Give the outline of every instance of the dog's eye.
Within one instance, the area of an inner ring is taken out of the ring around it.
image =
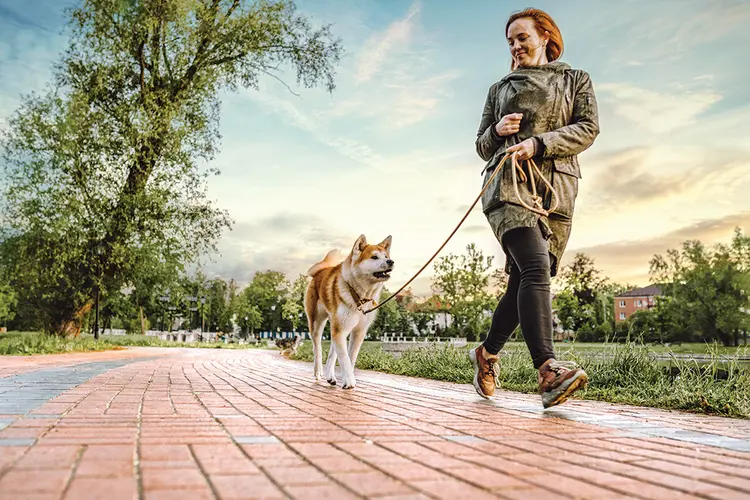
[[[377,255],[373,255],[372,257],[371,255],[371,259],[376,260],[379,258]]]

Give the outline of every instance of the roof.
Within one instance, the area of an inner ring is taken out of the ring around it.
[[[616,298],[628,297],[649,296],[654,296],[663,294],[659,285],[650,285],[645,287],[633,289],[616,296]]]

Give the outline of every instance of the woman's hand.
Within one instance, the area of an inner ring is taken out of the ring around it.
[[[523,116],[521,113],[514,113],[503,116],[501,119],[495,126],[495,130],[498,135],[502,137],[512,135],[518,132],[520,127],[520,122]]]
[[[517,152],[517,159],[520,161],[529,159],[533,157],[536,151],[536,143],[534,139],[530,138],[525,140],[518,144],[506,149],[506,152],[509,153]]]

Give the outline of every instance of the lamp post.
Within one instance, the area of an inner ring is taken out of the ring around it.
[[[166,305],[170,300],[170,290],[167,290],[165,295],[160,296],[159,299],[161,303],[162,301],[162,315],[161,330],[163,333],[165,324]]]
[[[203,297],[203,294],[200,298],[200,302],[201,304],[200,308],[201,320],[201,328],[200,326],[201,340],[203,335],[204,329],[204,305],[206,300],[204,295]]]
[[[276,309],[276,304],[275,304],[271,306],[271,332],[273,332],[276,327],[276,315],[274,312]]]
[[[170,318],[169,325],[168,333],[172,334],[171,333],[171,330],[172,324],[174,320],[174,312],[177,308],[174,306],[170,306],[167,308],[170,312],[169,317]]]

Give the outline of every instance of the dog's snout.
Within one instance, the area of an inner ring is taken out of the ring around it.
[[[388,266],[392,266],[394,265],[394,261],[392,259],[388,259],[387,258],[386,263]]]

